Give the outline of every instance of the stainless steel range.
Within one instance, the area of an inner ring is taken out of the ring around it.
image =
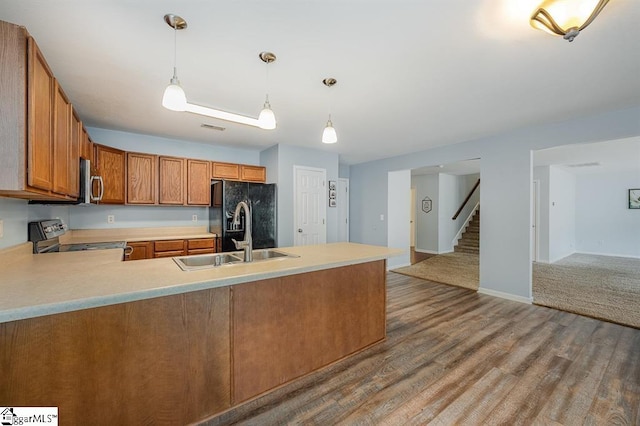
[[[53,219],[51,220],[36,221],[28,223],[28,240],[33,243],[33,251],[35,254],[59,252],[110,249],[126,249],[126,242],[122,241],[114,242],[85,243],[73,244],[60,244],[59,237],[66,233],[67,227],[60,219]]]

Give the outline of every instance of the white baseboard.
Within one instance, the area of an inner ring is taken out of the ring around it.
[[[454,252],[454,250],[440,251],[426,250],[414,248],[415,252],[423,253],[428,254],[436,254],[434,255],[450,253]]]
[[[577,252],[574,253],[578,254],[595,255],[601,256],[616,257],[639,259],[640,259],[640,256],[623,254],[602,253],[596,252],[588,252],[581,251]]]
[[[484,294],[509,300],[527,304],[532,304],[532,297],[528,298],[494,290],[482,288],[478,288],[478,293]]]

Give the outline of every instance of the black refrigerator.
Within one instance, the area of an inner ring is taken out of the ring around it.
[[[244,211],[241,212],[240,226],[233,226],[233,217],[237,204],[241,201],[248,201],[252,214],[252,237],[254,249],[273,248],[277,246],[276,219],[277,207],[276,184],[253,183],[221,180],[212,182],[211,191],[211,205],[209,209],[209,228],[211,232],[222,236],[222,252],[237,251],[232,239],[240,241],[244,239],[245,223]]]

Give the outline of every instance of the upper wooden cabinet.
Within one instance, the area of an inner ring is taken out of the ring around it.
[[[71,104],[56,80],[54,95],[54,119],[53,182],[53,192],[63,195],[67,195],[72,192],[69,171],[71,160],[70,156],[71,150],[71,133],[72,135],[71,122],[72,113]],[[75,192],[77,193],[77,187]]]
[[[186,166],[184,158],[169,157],[159,156],[159,204],[184,205],[186,200],[185,188],[186,176]]]
[[[78,170],[79,154],[75,144],[72,106],[57,82],[36,42],[23,27],[0,21],[0,168],[0,195],[20,198],[48,200],[72,199],[78,196]]]
[[[261,166],[240,165],[240,180],[244,181],[257,182],[266,182],[266,168]]]
[[[53,102],[56,83],[52,72],[33,38],[28,37],[28,59],[27,63],[28,69],[28,129],[27,149],[28,155],[28,185],[37,188],[48,191],[53,189],[53,169],[54,163],[53,142],[54,138],[53,129]]]
[[[127,204],[157,204],[157,169],[158,157],[155,155],[127,152]]]
[[[210,205],[211,183],[210,161],[187,159],[187,205],[202,205],[206,206]]]
[[[95,162],[94,157],[94,150],[93,143],[87,132],[83,126],[81,134],[81,141],[80,156],[85,159],[89,160],[93,167]]]
[[[231,163],[216,162],[212,162],[212,170],[211,177],[214,179],[237,180],[255,182],[266,182],[266,168],[261,166],[248,165]]]
[[[70,189],[69,195],[75,198],[79,195],[79,187],[80,183],[79,178],[79,164],[81,144],[83,137],[83,128],[82,123],[76,113],[72,108],[71,125],[70,150],[70,159],[68,172]]]
[[[125,189],[126,169],[125,152],[117,149],[97,144],[94,144],[95,152],[94,156],[97,174],[102,177],[104,186],[103,195],[100,203],[107,204],[125,204]]]
[[[240,180],[240,171],[239,164],[228,163],[216,162],[212,162],[212,178],[217,179]]]

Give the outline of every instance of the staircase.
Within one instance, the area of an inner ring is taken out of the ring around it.
[[[459,252],[468,253],[479,254],[479,244],[480,222],[480,211],[479,208],[467,226],[461,237],[458,241],[458,244],[454,248],[454,252]]]

